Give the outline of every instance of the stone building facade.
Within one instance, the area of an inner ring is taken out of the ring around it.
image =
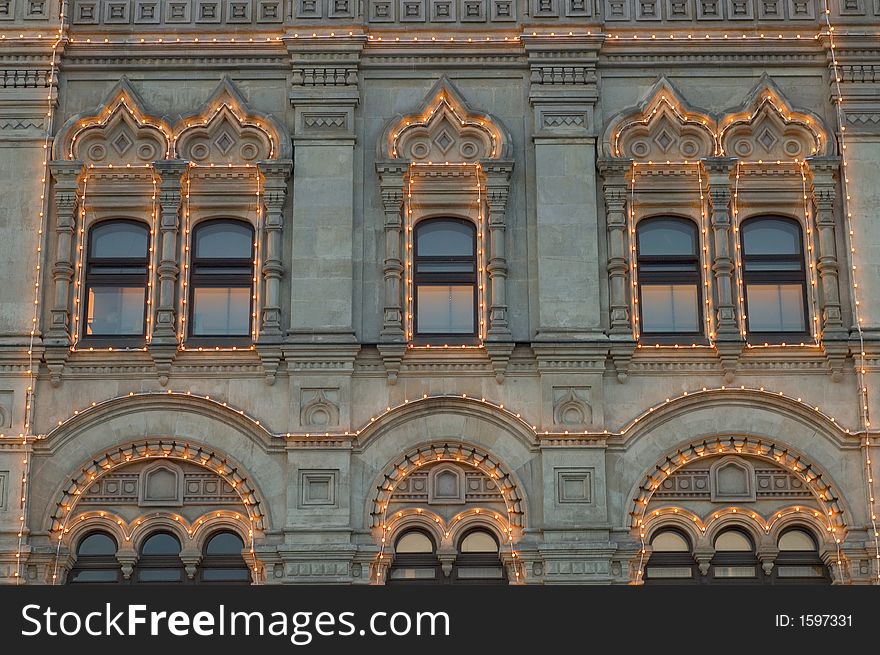
[[[0,583],[147,581],[365,584],[503,582],[512,584],[755,583],[869,583],[879,578],[868,459],[880,457],[861,406],[877,404],[880,320],[880,237],[872,227],[880,201],[880,2],[868,0],[794,0],[68,0],[61,22],[57,0],[0,0],[0,244]]]

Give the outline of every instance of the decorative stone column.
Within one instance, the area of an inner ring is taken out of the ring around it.
[[[402,252],[404,192],[404,180],[407,170],[406,162],[390,161],[392,162],[377,162],[376,167],[379,178],[384,214],[385,254],[383,269],[384,275],[384,302],[383,321],[378,348],[384,363],[390,385],[395,383],[406,348],[404,328],[403,280],[404,266]]]
[[[489,307],[487,339],[491,341],[508,341],[512,339],[507,315],[506,292],[506,284],[508,269],[506,254],[506,212],[509,193],[510,178],[513,167],[513,162],[498,162],[484,161],[483,168],[486,178],[486,195],[488,210],[488,247]]]
[[[71,326],[71,288],[75,273],[75,258],[73,249],[75,242],[79,188],[79,179],[83,169],[83,161],[50,161],[49,166],[54,184],[55,236],[55,254],[51,264],[52,286],[52,306],[49,326],[43,341],[46,350],[44,355],[50,374],[50,381],[53,386],[58,386],[61,381],[61,373],[72,343]]]
[[[603,191],[606,209],[606,225],[608,248],[607,270],[609,278],[609,305],[610,313],[609,334],[631,336],[633,332],[630,310],[628,287],[629,273],[631,266],[626,214],[627,183],[626,178],[633,163],[628,159],[603,159],[598,162],[598,167],[603,179]]]
[[[708,175],[708,195],[710,203],[711,251],[711,268],[713,275],[715,314],[715,344],[722,367],[725,372],[725,381],[730,383],[735,375],[738,359],[745,344],[738,322],[736,296],[735,261],[733,255],[733,234],[730,208],[731,198],[731,171],[736,162],[735,158],[708,158],[703,160],[703,166]]]
[[[260,340],[280,338],[282,334],[281,325],[281,281],[284,269],[282,262],[282,231],[284,219],[282,211],[286,200],[288,182],[292,168],[292,160],[260,161],[258,167],[264,178],[264,195],[265,211],[262,271],[263,297],[260,327]]]
[[[181,160],[160,160],[153,163],[154,170],[159,179],[159,233],[156,237],[159,250],[159,263],[157,267],[157,280],[152,281],[157,287],[155,297],[152,335],[149,347],[162,386],[167,384],[172,364],[178,349],[178,320],[176,308],[177,287],[182,249],[180,245],[180,217],[182,194],[182,181],[188,170],[188,162]]]

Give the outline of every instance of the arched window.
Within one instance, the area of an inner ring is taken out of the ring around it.
[[[443,575],[440,563],[436,556],[436,546],[432,537],[426,532],[419,529],[413,529],[405,532],[395,541],[394,554],[387,580],[388,584],[417,583],[443,583]]]
[[[469,221],[458,219],[445,218],[424,220],[415,225],[414,280],[414,335],[417,340],[438,341],[453,339],[458,343],[475,341],[478,333],[476,233],[475,226]]]
[[[83,314],[85,321],[83,328],[83,338],[108,338],[143,337],[145,332],[147,297],[149,250],[149,231],[147,226],[139,222],[127,220],[114,220],[97,223],[89,231],[86,265]]]
[[[451,579],[452,583],[463,584],[506,584],[506,571],[500,559],[499,544],[495,536],[486,530],[480,529],[474,529],[463,535],[458,544],[458,552],[454,564]]]
[[[238,534],[227,531],[220,531],[210,537],[205,547],[200,567],[199,580],[204,583],[247,584],[251,582],[250,569],[243,558],[244,542]]]
[[[117,544],[113,537],[104,532],[91,532],[80,541],[76,550],[76,562],[69,574],[67,581],[72,584],[87,583],[99,584],[116,583],[121,582],[121,568],[116,558]]]
[[[811,533],[806,529],[795,527],[787,530],[780,535],[777,545],[779,552],[774,563],[773,574],[773,584],[830,584],[830,576],[826,566],[820,557],[817,544]]]
[[[209,339],[246,338],[250,336],[252,322],[254,286],[254,230],[249,223],[231,220],[213,220],[198,224],[193,233],[193,253],[190,280],[190,337]]]
[[[134,581],[138,583],[159,583],[164,584],[185,582],[187,579],[183,565],[180,558],[181,546],[176,536],[166,532],[157,532],[148,537],[141,547],[135,574]]]
[[[769,217],[758,217],[744,221],[741,228],[743,276],[745,308],[748,332],[766,339],[791,339],[792,335],[804,335],[808,333],[807,292],[802,231],[799,223],[792,219]]]
[[[715,582],[757,583],[762,582],[760,576],[760,569],[752,541],[748,535],[737,529],[728,529],[718,534],[714,540],[715,554],[711,562],[711,579]]]
[[[674,529],[665,529],[656,533],[651,540],[652,553],[645,567],[644,580],[646,584],[670,583],[679,584],[699,579],[696,570],[696,562],[692,554],[692,548],[689,539],[682,533]]]
[[[674,339],[680,336],[702,334],[701,306],[699,242],[697,227],[694,222],[682,218],[662,217],[642,220],[637,226],[637,269],[640,318],[640,333],[649,339],[653,337]]]

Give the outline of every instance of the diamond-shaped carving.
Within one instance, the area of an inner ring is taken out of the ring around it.
[[[674,141],[674,138],[670,135],[668,131],[664,129],[654,138],[654,141],[661,150],[661,151],[666,152],[670,148]]]
[[[447,153],[454,143],[454,139],[445,128],[444,130],[434,138],[433,142],[440,150],[443,154]]]
[[[234,140],[227,132],[223,132],[214,142],[216,146],[220,151],[225,156],[235,144]]]
[[[112,142],[111,144],[120,156],[123,156],[133,144],[133,142],[129,136],[125,132],[121,132]]]
[[[763,132],[758,136],[758,140],[760,144],[764,147],[768,153],[778,141],[777,137],[773,134],[769,128],[765,128]]]

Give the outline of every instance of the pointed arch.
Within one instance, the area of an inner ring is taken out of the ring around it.
[[[127,78],[123,76],[110,92],[103,104],[93,110],[72,116],[60,129],[54,148],[54,158],[82,161],[87,165],[103,166],[146,165],[169,156],[172,131],[166,118],[151,114],[146,105]]]
[[[691,107],[683,98],[677,89],[665,76],[661,75],[640,104],[619,113],[608,123],[603,138],[603,147],[607,156],[628,158],[637,161],[691,161],[715,156],[718,152],[716,121],[708,112]]]
[[[719,144],[721,155],[737,157],[742,161],[783,161],[800,160],[813,156],[827,156],[833,154],[833,144],[821,118],[812,112],[794,108],[771,78],[765,73],[740,106],[726,111],[719,127]]]
[[[174,126],[174,136],[172,147],[174,157],[205,165],[231,165],[253,164],[264,160],[287,159],[291,156],[291,143],[283,126],[272,116],[252,109],[229,77],[224,77],[206,102],[193,113],[180,118]]]
[[[404,116],[399,114],[388,123],[378,144],[379,158],[423,163],[473,163],[486,160],[506,160],[510,157],[511,139],[509,133],[500,120],[490,114],[472,109],[452,82],[444,75],[430,90],[419,108],[414,112]]]

